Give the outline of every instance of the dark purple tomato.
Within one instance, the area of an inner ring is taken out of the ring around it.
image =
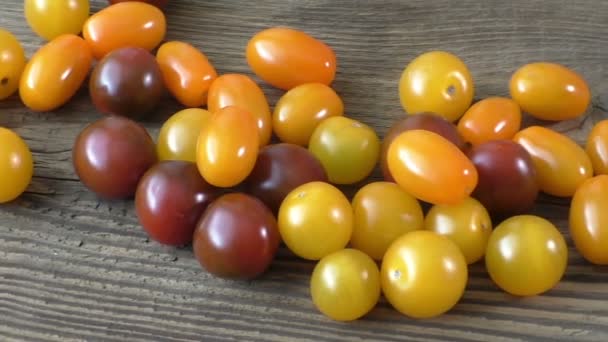
[[[102,198],[113,199],[120,199],[132,197],[135,193],[139,181],[145,172],[157,162],[157,158],[155,145],[151,137],[144,127],[127,118],[115,116],[109,116],[98,120],[84,128],[77,137],[73,149],[73,164],[75,172],[85,186]]]
[[[230,193],[221,196],[212,203],[203,214],[195,230],[193,240],[193,249],[196,258],[203,268],[213,275],[223,278],[244,280],[256,278],[266,271],[272,262],[277,252],[280,240],[276,219],[268,208],[259,199],[243,193]]]
[[[89,92],[95,107],[101,112],[105,114],[122,115],[130,118],[137,119],[150,112],[156,107],[162,97],[165,89],[161,72],[154,55],[144,49],[135,47],[128,47],[115,50],[107,55],[97,64],[92,73],[89,84]]]
[[[260,199],[276,214],[280,206],[287,194],[297,187],[303,184],[314,181],[322,181],[327,182],[328,178],[325,170],[319,160],[307,149],[298,145],[286,143],[280,143],[267,146],[261,149],[258,155],[255,167],[248,177],[245,183],[247,192]]]
[[[182,246],[191,243],[196,225],[202,214],[209,204],[219,196],[219,189],[208,184],[201,176],[195,163],[187,161],[178,161],[161,161],[146,172],[140,180],[135,196],[135,203],[136,213],[140,223],[151,238],[163,244],[175,246]]]
[[[536,178],[536,171],[531,156],[522,146],[510,140],[488,141],[473,148],[467,153],[478,171],[478,184],[472,195],[482,203],[487,210],[493,215],[505,217],[524,213],[532,208],[538,196],[539,188]]]
[[[455,144],[459,149],[464,150],[466,145],[464,140],[457,130],[456,126],[441,116],[430,113],[422,113],[418,114],[407,115],[393,124],[384,137],[382,144],[380,165],[384,180],[391,182],[395,181],[388,168],[387,159],[387,153],[391,143],[398,135],[408,130],[421,129],[430,131],[438,134]]]
[[[162,9],[163,8],[166,6],[169,1],[170,0],[135,0],[136,1],[145,2],[156,6]],[[133,1],[133,0],[109,0],[109,5],[114,4],[122,2]]]

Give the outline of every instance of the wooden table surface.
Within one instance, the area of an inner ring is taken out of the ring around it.
[[[377,341],[426,340],[473,341],[527,340],[608,341],[608,269],[587,264],[573,248],[567,233],[567,200],[543,196],[534,212],[552,220],[563,231],[570,246],[568,273],[557,287],[541,296],[519,300],[496,289],[481,264],[471,266],[467,292],[457,306],[447,314],[431,320],[412,320],[395,312],[384,299],[367,317],[352,323],[334,323],[318,313],[311,302],[308,286],[313,263],[303,262],[282,249],[268,274],[252,282],[225,281],[209,276],[199,266],[189,248],[166,248],[148,239],[136,220],[132,201],[102,201],[85,189],[74,174],[71,162],[71,150],[76,134],[87,124],[100,117],[91,104],[86,91],[82,91],[68,104],[53,113],[34,113],[23,106],[16,97],[0,103],[0,125],[14,129],[29,143],[35,158],[35,177],[27,192],[15,202],[0,206],[0,340],[175,341],[253,340],[278,341]],[[251,74],[244,57],[245,43],[254,33],[269,26],[286,25],[306,31],[333,46],[339,58],[339,69],[334,86],[344,99],[347,115],[373,125],[381,137],[393,120],[403,115],[397,95],[397,81],[404,66],[417,55],[434,48],[456,52],[468,65],[476,81],[476,99],[491,95],[508,95],[508,79],[515,68],[527,62],[545,60],[563,63],[584,75],[593,92],[592,108],[584,119],[551,125],[582,143],[591,126],[608,114],[608,0],[449,1],[445,0],[376,1],[349,0],[267,0],[263,1],[173,0],[167,8],[169,30],[166,39],[186,40],[203,50],[221,73],[236,72]],[[0,27],[8,28],[23,42],[29,56],[42,44],[23,20],[22,0],[3,0],[0,6]],[[182,107],[167,99],[144,124],[155,137],[163,120]],[[282,92],[263,85],[272,106]],[[92,1],[92,12],[106,5],[105,0]]]

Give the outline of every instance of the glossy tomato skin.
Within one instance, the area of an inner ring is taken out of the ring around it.
[[[524,147],[532,157],[537,173],[537,179],[540,190],[550,195],[561,197],[571,197],[582,182],[593,176],[592,164],[584,149],[573,140],[565,135],[541,126],[531,126],[522,130],[515,135],[514,141]]]
[[[455,243],[445,237],[429,231],[422,230],[408,233],[396,240],[388,249],[381,264],[381,282],[383,294],[389,303],[397,310],[408,317],[420,319],[436,317],[448,311],[455,306],[462,296],[466,287],[468,275],[467,265],[464,257]]]
[[[311,297],[316,308],[325,315],[336,321],[352,321],[360,318],[372,310],[377,303],[381,294],[380,275],[378,267],[374,261],[364,253],[355,249],[347,248],[328,255],[319,261],[315,267],[312,274],[310,284]]]
[[[437,133],[454,144],[461,150],[465,150],[465,142],[457,130],[455,125],[443,117],[433,113],[421,113],[413,115],[408,115],[395,121],[383,138],[381,150],[380,165],[384,180],[391,182],[395,181],[390,172],[387,161],[388,149],[395,138],[400,134],[406,131],[416,129],[422,129]]]
[[[408,113],[432,112],[438,114],[452,122],[460,118],[471,105],[475,91],[472,77],[466,65],[457,55],[444,51],[430,51],[420,55],[410,62],[404,70],[399,81],[399,95],[402,107]]]
[[[248,111],[236,106],[227,106],[213,113],[207,125],[203,128],[197,141],[197,165],[200,172],[207,182],[215,186],[224,188],[236,186],[245,180],[254,168],[259,150],[259,135],[255,117]]]
[[[209,111],[199,108],[187,108],[177,112],[164,122],[159,131],[157,142],[157,153],[160,160],[180,160],[196,162],[197,158],[196,150],[198,138],[202,130],[208,123],[212,115]]]
[[[150,51],[157,47],[165,37],[167,25],[165,15],[158,7],[142,2],[130,1],[109,6],[92,15],[83,25],[83,37],[90,45],[95,58],[99,60],[109,53],[117,49],[127,47],[138,47]]]
[[[469,197],[477,185],[478,181],[478,174],[474,166],[467,156],[455,145],[438,134],[426,130],[416,129],[403,132],[393,140],[387,152],[387,159],[389,171],[397,183],[409,193],[421,200],[433,204],[456,204]]]
[[[540,217],[531,215],[519,215],[507,219],[499,224],[492,233],[488,242],[485,261],[487,270],[492,280],[505,292],[518,296],[532,296],[541,294],[551,289],[559,282],[566,270],[568,254],[567,245],[562,235],[552,223]]]
[[[293,190],[297,187],[304,184],[315,181],[327,182],[328,178],[324,168],[317,158],[312,155],[307,149],[298,145],[283,143],[264,146],[259,152],[255,166],[245,182],[247,192],[261,200],[271,209],[273,213],[277,213],[280,206],[284,198]]]
[[[237,106],[248,111],[254,115],[259,133],[259,138],[260,148],[266,145],[270,142],[272,131],[272,124],[270,108],[266,96],[260,87],[249,76],[241,74],[224,74],[217,78],[210,86],[208,100],[208,108],[211,112],[215,112],[223,108],[230,106]]]
[[[105,114],[125,116],[134,119],[139,119],[151,111],[157,106],[165,91],[163,80],[159,67],[153,55],[144,49],[128,47],[116,50],[105,56],[95,67],[91,75],[89,83],[89,90],[92,101],[98,110]]]
[[[511,99],[502,97],[489,97],[473,104],[465,113],[459,121],[457,127],[458,131],[464,140],[475,146],[485,142],[494,140],[511,139],[520,130],[522,117],[519,105]]]
[[[399,237],[412,231],[423,229],[424,215],[419,201],[393,182],[372,182],[360,188],[352,199],[352,204],[354,215],[354,227],[350,243],[352,247],[365,253],[376,260],[381,260],[389,246]]]
[[[215,276],[232,279],[251,279],[259,277],[268,269],[274,258],[280,243],[280,237],[277,227],[276,219],[264,204],[254,197],[241,193],[230,193],[221,196],[210,204],[199,221],[194,233],[193,246],[195,257],[204,269]]]
[[[282,142],[296,144],[302,146],[308,146],[312,134],[320,122],[330,117],[344,115],[344,103],[338,94],[330,87],[321,83],[306,83],[293,88],[287,92],[280,98],[275,107],[273,114],[273,129],[276,135]]]
[[[87,43],[81,38],[75,35],[68,34],[57,37],[40,48],[30,59],[26,65],[20,80],[19,93],[21,99],[26,106],[34,111],[42,112],[55,110],[69,101],[79,89],[87,77],[92,61],[91,51]]]
[[[76,174],[85,186],[100,197],[108,199],[121,199],[134,197],[138,183],[145,172],[157,162],[156,152],[154,142],[144,127],[129,119],[118,116],[107,116],[88,125],[77,136],[73,149],[73,163]]]
[[[138,219],[143,228],[151,238],[162,244],[176,246],[182,246],[191,243],[196,225],[202,214],[209,204],[219,196],[219,190],[205,182],[194,163],[185,161],[162,161],[150,168],[142,177],[138,185],[135,196],[135,208]]]
[[[26,64],[25,53],[21,44],[11,32],[1,29],[0,30],[0,100],[5,99],[14,94],[17,90],[19,86],[19,81]]]
[[[601,120],[594,125],[587,137],[587,140],[585,146],[585,150],[589,157],[592,163],[594,171],[594,174],[599,175],[604,174],[608,174],[608,120]]]
[[[208,59],[206,55],[188,43],[179,41],[171,41],[162,44],[157,51],[156,58],[162,73],[165,85],[172,95],[183,105],[187,107],[199,107],[207,104],[207,99],[208,91],[212,83],[218,76],[216,70]]]
[[[509,83],[511,97],[519,104],[523,111],[539,119],[553,121],[573,119],[584,114],[590,104],[591,96],[590,89],[582,76],[565,66],[556,63],[542,62],[537,62],[524,65],[515,71],[512,76]]]
[[[608,265],[608,175],[599,175],[584,182],[577,190],[572,199],[569,211],[569,229],[571,237],[577,250],[588,262],[599,265]]]
[[[474,147],[467,153],[478,173],[478,184],[474,191],[472,196],[481,202],[486,209],[493,215],[501,217],[506,217],[524,213],[533,208],[539,193],[539,187],[537,179],[537,171],[531,156],[522,146],[510,140],[497,140],[484,143]]]
[[[327,173],[330,182],[336,184],[353,184],[363,180],[370,175],[377,164],[380,152],[380,141],[374,130],[369,126],[359,121],[343,116],[334,116],[322,121],[315,129],[311,137],[308,148],[311,153],[320,161]]]
[[[261,31],[254,35],[249,41],[246,48],[246,58],[249,66],[258,77],[274,87],[285,90],[289,90],[301,84],[317,82],[327,85],[331,84],[335,78],[337,65],[336,56],[333,50],[325,43],[301,31],[285,27],[273,27]]]
[[[27,188],[31,182],[34,170],[34,164],[32,154],[27,144],[18,134],[11,130],[6,128],[0,127],[0,176],[0,204],[12,201],[19,197]]]
[[[148,3],[158,7],[162,9],[168,4],[169,0],[134,0],[137,1]],[[135,1],[133,0],[108,0],[109,4],[113,4],[130,1]]]
[[[31,29],[39,36],[49,41],[63,34],[72,34],[77,35],[81,32],[84,22],[89,18],[90,10],[89,0],[24,0],[24,14],[27,22]]]

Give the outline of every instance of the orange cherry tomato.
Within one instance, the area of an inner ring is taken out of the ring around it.
[[[15,93],[18,88],[21,75],[26,64],[25,54],[21,44],[13,34],[6,30],[0,29],[0,100],[7,98]]]
[[[27,144],[20,136],[13,131],[6,128],[0,127],[0,203],[7,203],[17,198],[26,190],[30,183],[33,175],[34,164],[32,154]]]
[[[37,51],[26,65],[20,80],[19,92],[22,101],[30,109],[36,111],[51,111],[63,105],[73,97],[87,77],[92,61],[92,56],[90,47],[83,39],[75,35],[67,34],[58,37],[46,44]]]
[[[585,80],[578,74],[572,70],[560,64],[544,62],[537,62],[524,65],[513,73],[510,82],[510,95],[519,104],[523,111],[539,119],[555,121],[571,119],[578,117],[584,114],[590,102],[591,96],[590,90]]]
[[[280,89],[288,90],[304,83],[322,83],[328,85],[333,82],[336,72],[336,56],[333,50],[325,43],[301,31],[283,27],[274,27],[259,32],[251,38],[246,47],[246,56],[248,64],[256,75],[271,85]]]
[[[395,138],[388,149],[387,159],[389,169],[396,182],[408,192],[420,200],[433,204],[457,204],[468,198],[477,185],[478,174],[473,164],[463,152],[455,145],[438,134],[430,131],[417,129],[406,131]]]
[[[260,146],[266,146],[270,141],[272,132],[271,111],[266,96],[260,87],[248,76],[241,74],[224,74],[217,78],[211,85],[208,95],[208,108],[210,112],[215,112],[222,108],[229,106],[238,106],[248,111],[254,115],[258,129]]]
[[[92,48],[93,54],[96,59],[100,59],[110,52],[119,48],[126,47],[139,47],[150,51],[159,45],[164,38],[166,33],[166,19],[164,14],[157,6],[142,2],[133,1],[114,4],[101,10],[90,17],[85,23],[83,27],[83,36]]]
[[[205,180],[212,185],[219,187],[232,187],[242,182],[252,171],[256,162],[259,149],[259,136],[255,118],[249,111],[235,106],[228,106],[213,113],[207,124],[201,131],[197,144],[197,164],[199,171]]]
[[[522,117],[520,108],[516,102],[511,99],[502,97],[491,97],[482,100],[472,105],[465,113],[458,123],[457,127],[458,131],[464,139],[473,145],[478,145],[493,140],[512,139],[515,134],[520,130]]]
[[[195,163],[197,159],[197,155],[196,150],[198,138],[201,131],[207,124],[212,114],[208,111],[200,108],[188,108],[177,112],[164,122],[159,131],[157,142],[157,155],[160,161],[169,160],[181,160]]]
[[[595,175],[604,174],[608,174],[608,120],[602,120],[594,125],[587,138],[585,149],[592,163]]]
[[[157,53],[157,61],[160,67],[166,86],[173,96],[183,105],[187,107],[199,107],[207,104],[207,95],[212,82],[218,77],[217,72],[206,56],[200,51],[190,44],[178,41],[170,41],[161,45]]]
[[[593,168],[589,158],[583,149],[573,140],[567,136],[547,128],[539,126],[532,126],[522,130],[516,134],[513,140],[525,148],[532,158],[537,174],[537,178],[540,190],[548,194],[558,197],[569,197],[573,195],[578,187],[587,179],[593,177]]]
[[[63,34],[73,34],[77,35],[81,32],[84,22],[88,19],[90,12],[90,5],[89,0],[24,0],[24,15],[29,26],[37,35],[49,41]]]

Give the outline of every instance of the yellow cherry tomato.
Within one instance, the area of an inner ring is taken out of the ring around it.
[[[351,246],[365,253],[374,259],[381,260],[389,246],[398,238],[404,234],[412,231],[422,229],[424,218],[421,206],[417,199],[392,182],[372,182],[362,187],[354,196],[352,202],[354,214],[354,228],[351,239]]]
[[[410,232],[404,235],[391,244],[384,257],[381,267],[381,280],[382,290],[388,302],[401,313],[410,317],[419,319],[436,317],[448,311],[456,305],[464,293],[468,277],[468,271],[465,259],[458,247],[449,239],[436,233],[424,230]]]
[[[399,83],[399,94],[402,107],[408,114],[415,114],[425,112],[435,113],[451,121],[455,121],[462,116],[472,103],[474,92],[474,85],[472,77],[465,63],[455,55],[444,51],[432,51],[420,55],[408,64],[402,74]]]
[[[90,7],[89,0],[24,0],[24,6],[25,18],[31,29],[39,36],[49,41],[63,34],[79,34],[82,30],[83,25],[90,15]]]
[[[578,117],[584,114],[591,100],[591,92],[586,82],[581,75],[566,67],[557,63],[537,62],[524,65],[514,72],[510,81],[510,95],[519,105],[523,111],[539,119],[555,121],[571,119]]]
[[[310,284],[311,296],[314,304],[320,312],[334,320],[341,321],[351,321],[360,318],[372,310],[379,300],[381,290],[379,269],[375,262],[366,254],[355,249],[344,249],[325,256],[319,261],[313,271]]]
[[[493,140],[512,139],[515,134],[520,130],[522,117],[520,108],[516,102],[509,98],[497,97],[491,97],[482,100],[472,105],[465,113],[459,121],[457,127],[458,131],[465,140],[473,145],[478,145]]]
[[[256,162],[259,149],[259,137],[254,116],[249,112],[239,107],[229,106],[214,112],[202,130],[197,141],[197,165],[200,173],[208,183],[217,187],[230,187],[238,185],[251,173]]]
[[[608,120],[603,120],[596,123],[588,135],[585,147],[585,149],[592,163],[595,175],[608,174]]]
[[[196,150],[198,138],[202,130],[207,124],[211,116],[210,112],[206,110],[198,108],[189,108],[180,111],[171,116],[162,126],[159,132],[157,147],[157,152],[159,160],[181,160],[185,161],[196,162],[197,158]]]
[[[344,194],[334,186],[328,183],[315,181],[301,185],[290,192],[283,201],[279,209],[278,218],[279,229],[282,239],[286,245],[295,255],[308,260],[318,260],[345,247],[351,238],[353,227],[353,211],[350,203]]]
[[[472,264],[482,259],[485,254],[488,240],[492,230],[492,223],[488,212],[479,201],[470,197],[459,203],[454,205],[436,205],[431,208],[425,217],[424,224],[425,229],[429,230],[441,235],[445,236],[451,240],[459,247],[465,258],[468,264]]]
[[[23,139],[13,131],[6,128],[0,127],[0,203],[7,203],[19,197],[28,187],[32,179],[34,166],[31,151]]]
[[[467,156],[455,145],[437,133],[425,130],[416,129],[403,132],[396,137],[390,145],[387,154],[388,168],[395,181],[409,193],[421,200],[433,204],[456,204],[462,201],[470,195],[477,185],[478,181],[478,174],[475,167]]]
[[[311,135],[320,122],[330,117],[337,116],[342,116],[344,113],[344,105],[342,100],[338,94],[330,87],[321,83],[306,83],[291,89],[280,98],[275,107],[273,114],[273,129],[278,138],[283,142],[295,144],[302,146],[307,146],[310,140]]]
[[[548,194],[559,197],[570,197],[585,180],[593,176],[593,168],[591,162],[584,149],[573,140],[567,136],[547,128],[539,126],[532,126],[519,131],[513,139],[527,150],[531,156],[537,173],[537,178],[540,190]]]
[[[511,294],[519,296],[534,296],[545,292],[552,288],[559,282],[566,270],[568,254],[567,245],[562,235],[552,223],[540,217],[531,215],[520,215],[511,217],[498,225],[492,233],[488,242],[485,260],[487,270],[492,280],[502,289]]]
[[[608,265],[608,175],[599,175],[584,182],[577,190],[573,197],[569,212],[569,227],[570,235],[578,252],[588,261],[594,264],[601,265]]]
[[[20,80],[19,92],[21,99],[26,106],[32,110],[41,112],[54,110],[68,102],[79,89],[86,78],[90,69],[92,58],[91,49],[83,39],[75,35],[68,34],[57,37],[39,49],[32,57],[26,65]]]
[[[26,63],[25,54],[21,44],[13,34],[6,30],[0,29],[0,100],[6,99],[17,91],[19,85],[19,81]]]

